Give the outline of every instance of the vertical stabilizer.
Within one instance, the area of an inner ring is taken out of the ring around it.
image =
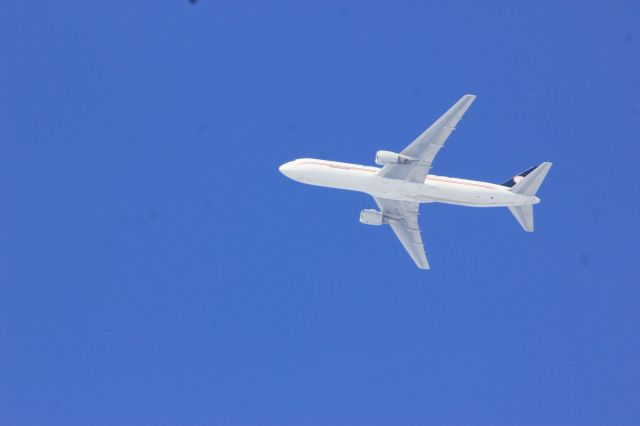
[[[522,206],[514,206],[508,207],[510,211],[525,231],[529,232],[533,232],[534,230],[533,205],[524,205]]]
[[[511,192],[530,197],[534,197],[552,165],[550,162],[546,162],[536,167],[533,167],[515,176],[508,181],[501,184],[508,187]],[[530,232],[534,232],[533,207],[532,203],[525,205],[507,207],[525,231]]]
[[[552,165],[550,162],[545,162],[534,169],[526,172],[526,175],[522,176],[517,176],[521,178],[516,180],[514,179],[516,183],[509,189],[513,192],[524,195],[531,196],[535,195]]]

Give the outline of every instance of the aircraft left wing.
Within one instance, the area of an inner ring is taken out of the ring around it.
[[[380,176],[394,179],[405,180],[413,182],[424,183],[429,170],[436,155],[442,147],[464,114],[474,101],[477,96],[469,94],[465,95],[434,123],[400,153],[415,160],[406,164],[386,164],[379,173]]]
[[[425,252],[418,223],[419,205],[417,202],[411,202],[392,200],[374,197],[376,203],[383,214],[393,219],[389,224],[400,241],[406,250],[419,268],[424,269],[429,269],[429,264]]]

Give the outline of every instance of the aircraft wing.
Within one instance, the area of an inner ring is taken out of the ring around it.
[[[436,155],[442,147],[453,130],[464,114],[474,101],[476,96],[469,94],[465,95],[434,123],[408,146],[403,150],[400,154],[416,159],[417,161],[406,164],[386,164],[378,174],[384,177],[415,182],[424,183],[426,177],[433,161]]]
[[[429,264],[425,252],[418,223],[419,205],[417,202],[411,202],[392,200],[374,197],[376,203],[383,214],[393,218],[390,225],[396,235],[406,250],[420,269],[429,269]]]

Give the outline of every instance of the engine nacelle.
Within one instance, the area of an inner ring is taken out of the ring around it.
[[[369,225],[381,225],[388,222],[385,217],[384,214],[376,210],[370,209],[365,209],[361,211],[359,219],[361,223]]]
[[[407,164],[416,161],[410,157],[400,154],[388,151],[381,150],[376,152],[375,163],[379,165],[394,164]]]

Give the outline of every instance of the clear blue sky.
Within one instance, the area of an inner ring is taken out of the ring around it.
[[[1,425],[640,425],[640,317],[638,164],[640,155],[640,2],[487,2],[287,2],[175,1],[158,2],[4,1],[0,10],[0,419]],[[437,159],[433,173],[497,182],[544,160],[555,163],[539,194],[535,234],[525,234],[506,209],[476,209],[437,205],[423,206],[420,220],[432,271],[418,271],[389,229],[360,225],[357,214],[375,203],[365,195],[299,185],[279,174],[277,166],[296,157],[316,157],[371,165],[377,149],[400,150],[466,92],[479,96]]]

